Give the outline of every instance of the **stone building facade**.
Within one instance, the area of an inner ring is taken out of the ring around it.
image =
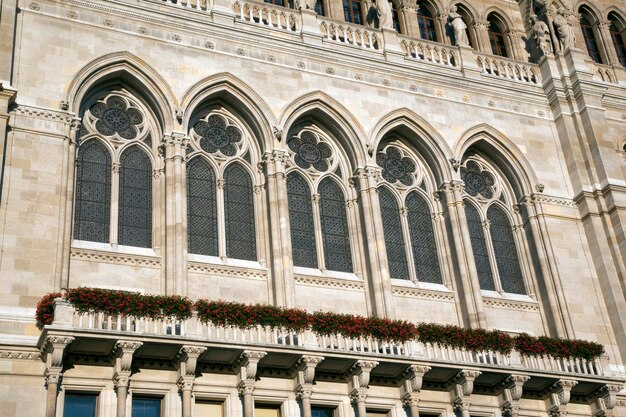
[[[0,138],[1,142],[0,269],[0,415],[62,417],[68,404],[94,404],[97,417],[129,416],[134,406],[158,411],[162,417],[283,417],[448,416],[626,416],[626,124],[626,6],[622,0],[570,0],[400,1],[392,3],[393,27],[377,27],[383,20],[372,3],[349,0],[260,3],[242,0],[0,0]],[[130,331],[120,323],[88,323],[59,301],[53,325],[38,329],[33,315],[38,300],[46,293],[74,287],[95,287],[321,310],[596,341],[605,345],[606,355],[598,363],[584,365],[453,353],[419,348],[356,349],[308,340],[246,334],[197,324]],[[456,46],[450,6],[464,23],[469,46]]]

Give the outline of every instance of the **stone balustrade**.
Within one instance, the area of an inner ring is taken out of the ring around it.
[[[513,60],[501,57],[478,53],[475,52],[477,61],[477,65],[481,68],[484,75],[494,76],[511,80],[534,84],[541,85],[541,79],[538,65]]]
[[[195,314],[188,320],[177,320],[172,318],[156,319],[139,318],[119,315],[112,316],[101,313],[80,314],[66,301],[58,299],[55,302],[55,318],[48,330],[71,330],[75,336],[77,331],[118,335],[122,337],[150,337],[184,339],[196,341],[200,340],[211,343],[271,348],[300,349],[320,351],[329,354],[334,352],[364,355],[370,355],[456,365],[467,365],[513,369],[529,371],[591,376],[605,376],[604,367],[599,359],[589,361],[578,359],[555,358],[546,356],[536,357],[524,357],[514,350],[509,355],[493,351],[473,351],[430,344],[412,340],[402,343],[391,343],[369,338],[351,338],[340,335],[319,335],[309,330],[299,333],[259,326],[243,329],[231,327],[217,326],[210,323],[202,323]]]
[[[318,16],[319,27],[323,37],[328,40],[361,48],[382,51],[384,48],[381,32],[375,29],[371,29],[364,26],[346,23],[325,18]]]
[[[459,68],[461,65],[458,55],[458,48],[444,45],[436,42],[414,39],[405,36],[399,35],[400,40],[400,44],[407,58],[412,58],[416,60],[430,63],[452,67]]]
[[[298,23],[301,19],[296,17],[296,13],[294,10],[266,3],[259,3],[252,1],[235,1],[232,6],[237,20],[253,23],[270,28],[293,32],[299,31]]]

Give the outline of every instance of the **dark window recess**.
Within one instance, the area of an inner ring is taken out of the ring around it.
[[[63,415],[65,417],[96,417],[97,395],[93,394],[66,393],[65,395]]]
[[[334,408],[326,407],[311,406],[311,417],[334,417],[335,410]]]
[[[597,63],[602,63],[600,52],[592,24],[589,21],[587,17],[583,14],[580,20],[581,29],[587,50],[590,57]]]
[[[520,294],[526,294],[525,288],[511,225],[509,219],[502,209],[497,206],[493,205],[487,210],[487,217],[490,223],[490,232],[497,266],[502,289],[506,292]]]
[[[252,182],[249,174],[240,164],[236,163],[229,166],[224,173],[225,185],[224,193],[225,207],[226,247],[226,256],[230,258],[249,260],[257,260],[256,243],[256,234],[253,198],[254,194]]]
[[[478,212],[467,200],[465,203],[465,210],[474,259],[481,289],[488,290],[495,290],[495,286],[490,264],[485,238],[483,230],[483,225]]]
[[[118,238],[119,244],[140,247],[152,247],[152,170],[151,163],[147,155],[138,147],[134,146],[123,152],[120,161],[121,168],[120,172],[119,213]]]
[[[400,212],[396,197],[387,188],[383,187],[379,189],[379,198],[385,241],[389,270],[391,278],[406,279],[410,279],[409,275],[404,236],[401,223]]]
[[[420,33],[421,38],[426,40],[433,41],[437,42],[437,37],[435,27],[435,22],[430,11],[426,8],[422,6],[418,8],[417,16]]]
[[[347,223],[346,208],[343,192],[337,183],[330,178],[326,178],[319,185],[320,203],[321,227],[322,231],[326,269],[331,270],[347,272],[353,272],[350,247],[349,232]]]
[[[304,179],[297,173],[290,173],[287,178],[288,201],[291,235],[291,240],[293,263],[296,266],[300,266],[314,268],[318,268],[312,205],[312,196],[308,185]]]
[[[344,17],[346,22],[349,22],[362,25],[364,22],[363,16],[362,5],[361,1],[357,0],[343,0]]]
[[[491,18],[489,21],[489,30],[488,30],[491,47],[493,54],[496,55],[506,57],[508,56],[505,41],[504,31],[498,23]]]
[[[441,284],[442,280],[439,262],[439,258],[437,252],[431,212],[426,201],[417,192],[413,191],[408,196],[406,202],[411,244],[414,260],[414,264],[418,281],[424,282]]]
[[[132,417],[161,417],[161,404],[162,400],[158,398],[143,397],[133,396],[132,403],[132,411],[131,413]]]
[[[610,32],[613,43],[619,60],[622,66],[626,67],[626,47],[624,39],[624,34],[621,33],[613,21],[610,26]]]
[[[106,243],[109,242],[111,192],[111,172],[112,168],[111,157],[106,147],[94,139],[82,145],[78,153],[74,229],[74,239]]]
[[[214,173],[209,163],[198,157],[191,159],[187,166],[187,193],[188,233],[188,252],[193,254],[218,256],[218,234],[217,211],[216,188],[216,181]]]

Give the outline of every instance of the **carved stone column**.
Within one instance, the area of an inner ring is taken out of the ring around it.
[[[173,132],[163,138],[162,143],[164,150],[165,176],[165,234],[166,238],[164,254],[165,264],[166,286],[165,290],[167,294],[187,295],[187,221],[186,198],[186,149],[189,139],[183,133]]]
[[[194,383],[198,357],[206,350],[206,347],[194,346],[183,346],[179,353],[179,357],[178,378],[177,382],[182,398],[182,417],[191,417],[192,399],[192,392]]]
[[[303,417],[311,417],[311,404],[310,400],[315,376],[315,367],[324,360],[324,357],[318,356],[302,356],[298,362],[298,368],[296,388],[296,396],[301,400],[302,406]]]
[[[126,408],[128,388],[130,380],[132,360],[134,352],[142,346],[143,342],[133,341],[118,341],[115,346],[114,350],[115,360],[115,368],[113,378],[114,383],[117,393],[117,417],[125,417],[126,413]]]
[[[401,389],[403,403],[411,409],[411,417],[419,417],[419,407],[418,409],[423,380],[423,376],[432,368],[424,365],[412,365],[404,372],[404,382]]]
[[[551,388],[551,393],[549,398],[550,404],[548,411],[551,417],[565,417],[567,414],[567,406],[570,400],[571,394],[571,390],[578,382],[574,380],[562,379],[553,384]]]
[[[356,417],[366,417],[366,407],[365,403],[367,398],[367,394],[371,371],[380,363],[375,361],[366,361],[360,360],[355,363],[351,369],[352,378],[349,384],[351,400],[357,404],[358,416]]]
[[[454,254],[457,260],[459,272],[459,287],[462,292],[461,304],[465,310],[463,316],[467,317],[468,323],[471,327],[486,328],[486,317],[476,268],[471,247],[471,241],[467,224],[462,193],[463,189],[463,182],[454,179],[451,183],[446,183],[440,188],[444,195],[454,244]]]
[[[417,17],[417,12],[419,5],[416,4],[414,0],[401,0],[400,5],[400,18],[402,22],[402,26],[405,31],[407,36],[418,38],[421,38],[420,33]]]
[[[475,379],[482,373],[478,371],[463,370],[457,374],[454,381],[455,385],[452,395],[452,404],[454,409],[462,414],[463,417],[470,417],[469,409],[471,404],[470,397],[473,391]]]
[[[56,413],[57,398],[59,385],[61,381],[63,368],[63,360],[65,349],[74,339],[73,337],[55,336],[49,336],[45,341],[42,350],[42,357],[45,357],[46,369],[44,374],[45,384],[47,391],[46,412],[45,417],[54,417]]]
[[[478,51],[488,54],[492,54],[491,43],[489,38],[489,34],[488,30],[489,26],[489,22],[485,20],[475,20],[473,27],[469,29],[474,31],[476,44],[474,48]]]
[[[259,360],[266,356],[266,352],[258,351],[244,351],[239,359],[238,364],[239,368],[237,389],[244,399],[244,417],[253,417],[254,413],[254,401],[253,394]]]
[[[372,166],[357,169],[356,176],[365,235],[364,239],[367,267],[367,274],[370,280],[370,293],[373,315],[380,317],[387,317],[391,318],[395,316],[390,277],[385,245],[383,225],[380,221],[381,215],[377,186],[377,179],[380,173],[380,168]]]
[[[436,33],[439,37],[439,41],[447,45],[452,45],[452,41],[450,36],[448,36],[448,32],[447,28],[448,22],[447,14],[441,12],[436,15],[435,20],[437,27]]]
[[[274,152],[265,154],[264,158],[267,188],[271,242],[273,289],[273,296],[275,303],[282,306],[293,307],[295,303],[295,289],[293,279],[293,270],[292,263],[287,261],[292,258],[291,253],[291,240],[289,224],[289,212],[287,196],[287,185],[285,173],[285,163],[287,156],[282,150],[275,150]]]
[[[606,63],[621,66],[616,50],[613,43],[612,37],[610,31],[611,21],[602,21],[597,25],[598,33],[600,36],[600,41],[604,48],[601,48],[601,53],[603,53],[604,57]]]
[[[503,412],[511,417],[517,417],[519,414],[519,404],[523,391],[523,384],[531,378],[525,375],[511,375],[506,380],[504,389],[501,395],[501,408]]]

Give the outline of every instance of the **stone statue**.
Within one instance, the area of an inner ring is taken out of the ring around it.
[[[461,16],[457,11],[457,7],[453,5],[450,9],[450,12],[448,16],[448,21],[450,26],[453,30],[455,39],[455,46],[469,46],[469,40],[466,31],[467,27]]]
[[[379,28],[384,29],[393,29],[394,27],[393,23],[392,10],[391,5],[388,0],[375,0],[376,7],[379,25]]]
[[[305,9],[311,10],[315,10],[316,2],[316,0],[298,0],[297,5],[298,3],[298,8],[301,10],[307,10]]]
[[[548,26],[535,15],[531,15],[530,20],[532,27],[532,35],[542,56],[552,53],[550,46],[550,35]]]
[[[567,48],[575,48],[575,36],[574,31],[572,27],[569,23],[567,19],[567,11],[563,8],[559,8],[553,20],[554,25],[556,29],[560,42],[561,50],[565,50]]]

